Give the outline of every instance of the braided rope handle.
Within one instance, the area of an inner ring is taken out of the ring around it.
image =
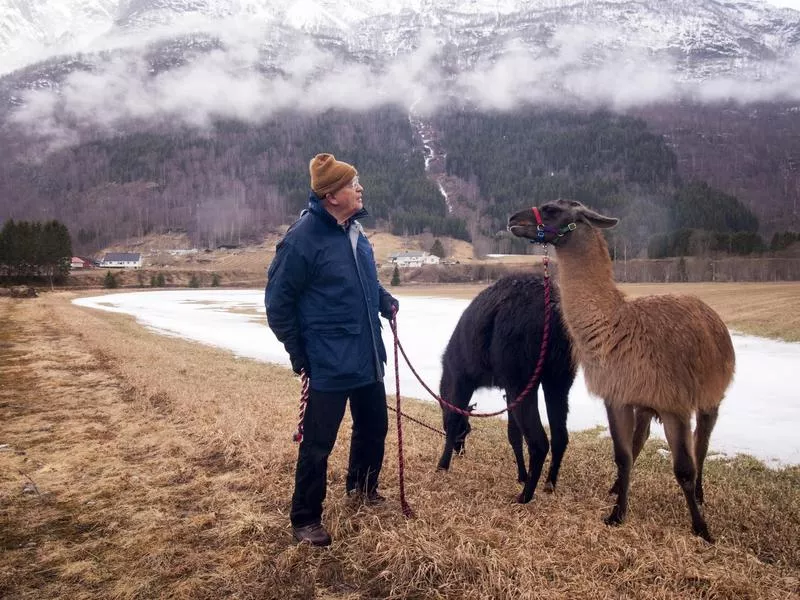
[[[310,381],[304,369],[300,373],[301,387],[301,394],[299,406],[299,414],[297,428],[293,436],[293,441],[297,443],[302,443],[304,432],[304,421],[309,395],[309,391]]]

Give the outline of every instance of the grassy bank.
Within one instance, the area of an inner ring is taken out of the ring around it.
[[[691,535],[684,502],[657,441],[649,442],[635,468],[628,523],[611,530],[600,521],[612,503],[605,493],[613,478],[610,441],[593,431],[572,436],[556,495],[540,494],[526,507],[512,503],[519,488],[502,421],[476,420],[467,455],[456,460],[450,473],[434,473],[442,439],[412,424],[405,423],[407,491],[417,518],[403,519],[398,506],[396,435],[391,427],[382,488],[391,501],[376,509],[350,504],[343,496],[350,425],[346,421],[330,463],[330,484],[325,519],[336,541],[328,551],[294,545],[287,522],[296,448],[290,441],[296,418],[297,380],[285,369],[241,359],[215,349],[150,333],[125,316],[76,308],[65,293],[24,301],[0,300],[0,418],[3,422],[0,460],[0,596],[6,598],[568,598],[790,598],[800,590],[800,468],[772,471],[747,458],[708,464],[706,517],[718,543],[711,547]],[[429,404],[407,401],[404,410],[430,423],[439,423],[438,411]]]

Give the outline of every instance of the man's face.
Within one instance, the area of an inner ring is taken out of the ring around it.
[[[335,193],[333,197],[336,201],[338,216],[342,219],[348,219],[363,208],[362,195],[363,189],[359,182],[358,175],[354,179]]]

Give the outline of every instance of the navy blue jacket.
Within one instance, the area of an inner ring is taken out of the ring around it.
[[[277,247],[275,256],[269,268],[265,296],[265,304],[269,327],[284,346],[296,371],[302,366],[309,371],[312,389],[320,391],[344,391],[383,380],[386,353],[382,339],[379,311],[385,296],[391,297],[379,283],[372,247],[354,219],[366,216],[366,211],[361,211],[342,227],[323,207],[319,198],[312,192],[307,210],[289,229]],[[352,226],[359,229],[356,247],[356,262],[349,233]]]

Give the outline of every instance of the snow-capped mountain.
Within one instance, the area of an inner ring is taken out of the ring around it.
[[[494,55],[512,38],[528,45],[546,48],[578,26],[594,31],[605,50],[632,51],[675,60],[691,77],[738,69],[755,62],[785,57],[794,53],[800,43],[800,13],[756,0],[721,1],[715,0],[496,0],[394,0],[120,0],[3,0],[0,4],[0,73],[6,73],[43,59],[64,54],[89,53],[184,36],[202,34],[232,36],[236,30],[268,42],[272,37],[311,35],[334,41],[355,56],[390,57],[416,47],[425,32],[441,42],[452,44],[462,62]]]
[[[0,79],[0,121],[20,124],[30,133],[67,144],[80,129],[111,131],[129,124],[167,122],[202,127],[220,118],[258,122],[282,111],[368,110],[381,105],[415,106],[422,115],[455,100],[487,110],[507,110],[520,104],[628,108],[687,100],[701,102],[800,102],[800,12],[776,8],[762,0],[440,0],[28,0],[0,0]]]

